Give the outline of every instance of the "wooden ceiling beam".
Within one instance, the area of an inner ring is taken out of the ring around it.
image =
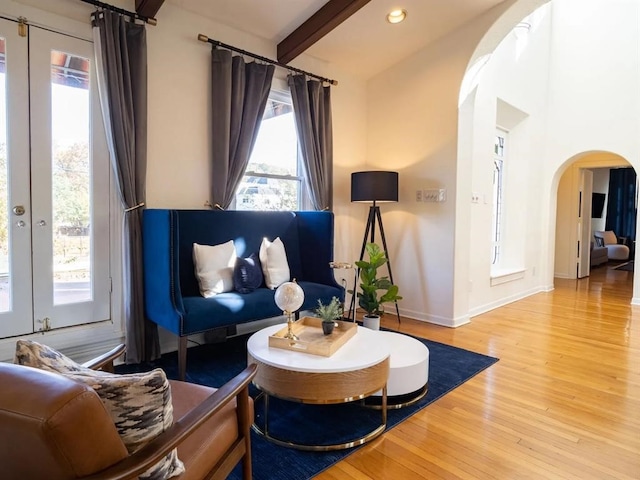
[[[142,16],[150,18],[154,18],[159,10],[163,4],[165,0],[136,0],[135,5],[136,13]]]
[[[277,53],[278,61],[286,64],[301,54],[311,46],[367,4],[371,0],[329,0],[326,4],[277,45]]]

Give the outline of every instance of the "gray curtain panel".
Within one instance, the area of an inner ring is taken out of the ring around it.
[[[124,312],[126,324],[126,362],[131,363],[152,360],[159,357],[160,351],[157,326],[145,318],[144,312],[142,246],[142,214],[146,193],[147,119],[147,58],[145,26],[133,23],[117,13],[105,10],[93,13],[93,31],[99,92],[111,160],[125,214],[123,233],[123,278]]]
[[[333,143],[330,86],[323,87],[321,81],[307,80],[305,75],[288,75],[288,83],[290,88],[299,143],[303,158],[304,172],[310,191],[311,199],[315,210],[333,210]]]
[[[260,64],[255,62],[245,63],[241,56],[232,56],[232,52],[214,47],[212,51],[212,164],[211,203],[218,208],[226,209],[231,204],[236,190],[245,172],[257,135],[268,98],[275,67],[271,65]]]

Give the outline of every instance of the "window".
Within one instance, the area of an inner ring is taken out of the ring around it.
[[[505,167],[505,152],[507,132],[497,128],[494,145],[493,166],[493,192],[492,203],[493,207],[492,228],[492,250],[491,254],[492,261],[492,265],[496,266],[500,264],[500,259],[503,225],[504,189]]]
[[[304,184],[292,103],[288,92],[272,91],[268,100],[254,147],[244,176],[236,192],[235,199],[235,209],[240,210],[299,210],[304,207],[302,198],[305,194]]]

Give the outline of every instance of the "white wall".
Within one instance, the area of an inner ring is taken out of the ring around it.
[[[454,311],[454,293],[459,287],[454,276],[456,257],[466,258],[468,253],[468,233],[456,231],[456,209],[461,197],[456,185],[471,184],[467,169],[456,169],[458,143],[458,121],[457,102],[460,85],[468,61],[483,34],[506,7],[501,5],[471,23],[402,61],[368,81],[368,169],[398,170],[401,193],[399,203],[383,205],[382,213],[395,279],[404,298],[400,303],[401,312],[409,317],[450,326],[458,325],[468,321],[466,308]],[[416,189],[446,188],[447,200],[443,203],[417,203],[415,197]],[[463,195],[467,206],[471,191],[465,190]],[[460,287],[467,289],[467,278]],[[460,213],[468,218],[468,209]]]
[[[553,286],[557,189],[561,174],[576,157],[586,152],[606,151],[637,161],[640,152],[639,25],[638,2],[626,0],[603,2],[579,0],[554,0],[549,18],[530,37],[530,46],[516,60],[514,38],[508,38],[494,54],[480,83],[458,112],[455,103],[466,61],[491,51],[487,46],[503,35],[539,3],[525,0],[504,4],[368,81],[368,164],[371,168],[398,169],[403,193],[396,207],[383,209],[395,274],[404,298],[400,308],[407,316],[453,326],[466,322],[469,316]],[[512,151],[518,171],[511,191],[510,208],[515,210],[514,226],[523,272],[520,279],[491,287],[489,256],[491,202],[471,204],[472,191],[484,198],[492,192],[488,165],[496,122],[498,98],[525,113],[527,118],[514,129],[516,152]],[[440,204],[415,203],[416,188],[447,188],[447,202]]]
[[[538,291],[544,288],[540,274],[539,258],[540,254],[541,202],[538,189],[541,181],[539,146],[545,133],[544,121],[546,110],[550,20],[548,15],[530,31],[522,30],[520,40],[511,31],[493,53],[482,72],[475,99],[473,138],[465,128],[460,131],[461,138],[473,143],[470,164],[472,175],[472,191],[480,196],[480,202],[471,204],[472,212],[470,227],[472,238],[468,245],[470,261],[469,277],[472,283],[469,294],[469,315],[474,315]],[[496,125],[509,131],[507,139],[504,182],[503,243],[500,265],[491,265],[491,236],[493,219],[493,150]],[[467,160],[459,157],[460,162]]]
[[[151,208],[203,208],[209,197],[209,170],[210,146],[208,133],[211,119],[210,96],[210,45],[196,40],[199,33],[270,58],[276,58],[276,44],[182,10],[171,3],[166,2],[156,16],[159,24],[147,27],[148,65],[148,139],[147,206]],[[334,140],[335,214],[335,260],[352,261],[359,250],[362,236],[362,218],[358,209],[352,209],[349,199],[350,192],[349,173],[365,164],[366,138],[366,89],[365,84],[330,64],[302,55],[292,65],[338,81],[340,85],[332,88]],[[76,0],[22,0],[18,2],[0,0],[0,12],[15,17],[23,15],[31,21],[76,34],[80,31],[85,38],[91,39],[90,14],[95,8]],[[94,327],[76,334],[61,332],[52,333],[54,347],[64,348],[87,343],[86,336],[96,336]],[[111,324],[105,334],[111,340],[122,339],[123,330],[118,317],[116,329]],[[134,0],[114,0],[111,4],[134,11]],[[336,271],[336,278],[347,277],[351,289],[353,282],[352,271]],[[276,78],[285,79],[287,71],[276,68]],[[0,358],[9,358],[10,353],[4,353],[0,341]],[[14,342],[9,340],[7,348],[12,348]],[[116,304],[113,311],[119,312]]]
[[[576,250],[571,243],[576,241],[577,236],[576,229],[577,203],[576,194],[579,188],[579,169],[574,165],[570,168],[568,168],[562,176],[558,187],[557,202],[557,208],[555,230],[555,251],[554,274],[555,278],[576,278]]]
[[[551,45],[553,54],[551,59],[549,81],[550,86],[548,126],[545,157],[546,161],[544,191],[550,186],[551,197],[562,172],[575,156],[584,152],[608,152],[627,161],[637,170],[640,157],[640,93],[640,69],[638,63],[640,56],[640,3],[632,0],[612,0],[607,2],[566,0],[556,0],[553,4],[554,32]],[[634,299],[639,297],[639,284],[634,282]],[[604,163],[589,166],[608,166]],[[551,262],[552,254],[547,259]]]
[[[520,175],[517,187],[508,194],[508,207],[517,210],[523,222],[514,225],[508,217],[507,230],[515,229],[513,241],[521,242],[520,234],[524,232],[523,257],[524,276],[508,283],[494,286],[488,280],[490,268],[487,256],[491,219],[491,204],[474,205],[471,227],[475,241],[470,242],[470,276],[474,286],[469,295],[469,308],[472,315],[552,286],[554,277],[575,278],[575,267],[577,232],[574,212],[577,208],[579,168],[609,165],[612,154],[588,155],[579,163],[569,169],[556,188],[561,172],[575,159],[584,156],[584,152],[612,151],[628,159],[637,158],[640,141],[637,134],[640,99],[638,62],[639,28],[638,3],[623,0],[610,2],[563,0],[554,0],[550,5],[550,14],[538,29],[529,33],[530,43],[518,59],[515,55],[515,36],[509,35],[492,55],[476,93],[473,138],[479,147],[473,151],[473,192],[491,192],[491,181],[486,173],[490,159],[486,146],[497,119],[494,103],[502,99],[529,115],[517,128],[518,139],[511,139],[518,147],[518,152],[510,151],[507,161],[510,167],[517,162]],[[615,33],[607,33],[609,28],[616,29]],[[484,131],[484,138],[476,132]],[[557,193],[557,219],[555,214]]]
[[[276,58],[276,44],[195,15],[166,2],[157,15],[158,26],[148,28],[149,98],[149,139],[147,185],[147,206],[154,208],[203,208],[209,198],[210,172],[210,142],[208,134],[211,122],[210,91],[210,45],[197,40],[197,35],[201,33],[215,39],[270,58]],[[365,163],[366,119],[365,85],[334,66],[307,56],[302,56],[293,62],[294,66],[340,81],[339,85],[332,88],[334,151],[335,259],[341,261],[353,261],[360,242],[360,217],[352,214],[350,206],[350,183],[349,173]],[[275,76],[284,82],[287,72],[277,67]],[[347,275],[347,271],[337,271],[336,278]],[[349,285],[354,282],[349,274]]]

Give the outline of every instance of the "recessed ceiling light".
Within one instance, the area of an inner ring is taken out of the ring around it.
[[[407,11],[403,9],[398,9],[391,11],[387,16],[387,21],[392,24],[396,24],[401,22],[405,19],[407,15]]]

